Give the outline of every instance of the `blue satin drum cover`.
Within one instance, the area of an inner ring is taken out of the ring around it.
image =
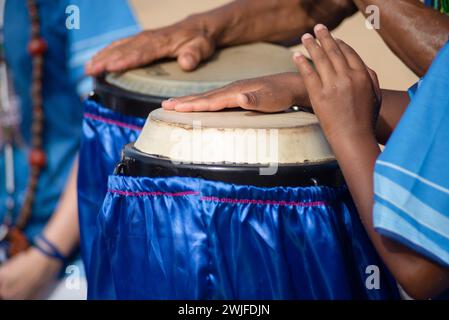
[[[95,95],[84,102],[85,107],[78,179],[79,218],[81,235],[81,244],[83,260],[88,271],[91,254],[92,243],[96,230],[96,221],[107,190],[107,178],[113,171],[114,167],[120,159],[120,154],[123,146],[136,140],[149,113],[153,110],[160,107],[160,103],[167,98],[199,93],[222,86],[238,80],[278,73],[296,71],[291,61],[291,53],[288,49],[270,44],[259,43],[225,49],[219,52],[208,62],[204,64],[195,72],[183,73],[175,62],[165,62],[120,74],[114,73],[96,81]]]
[[[288,112],[271,115],[242,111],[183,114],[159,110],[152,111],[136,143],[125,146],[120,173],[109,177],[108,190],[99,216],[88,276],[90,299],[379,299],[398,299],[396,284],[380,260],[365,232],[347,189],[338,178],[338,166],[315,116],[304,112]]]

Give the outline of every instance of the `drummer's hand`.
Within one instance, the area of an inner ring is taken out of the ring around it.
[[[179,64],[182,69],[186,71],[190,71],[196,68],[201,61],[206,59],[214,53],[215,48],[215,44],[211,36],[203,28],[201,24],[195,23],[193,19],[187,19],[187,20],[171,26],[155,30],[148,30],[131,37],[116,41],[95,55],[85,66],[85,70],[88,75],[96,76],[104,72],[117,72],[151,63],[156,60],[163,58],[177,58]]]
[[[11,299],[18,300],[36,298],[37,295],[50,284],[50,281],[56,279],[58,273],[61,267],[61,263],[45,256],[36,249],[32,247],[26,251],[17,255],[9,260],[4,264],[0,266],[0,299]]]
[[[295,54],[294,60],[302,76],[309,95],[314,112],[318,117],[328,140],[341,137],[351,138],[355,135],[374,134],[375,123],[378,115],[381,97],[381,92],[376,74],[368,68],[357,53],[348,45],[340,40],[335,40],[325,26],[318,24],[315,28],[316,39],[308,33],[302,37],[302,41],[309,53],[315,66],[315,69],[302,54]]]
[[[239,81],[224,87],[201,94],[172,99],[163,102],[162,107],[167,110],[174,110],[180,112],[218,111],[227,108],[231,108],[240,107],[249,110],[254,110],[262,112],[277,112],[285,110],[294,105],[299,105],[305,107],[311,106],[310,105],[302,79],[298,73],[285,73],[275,75]]]

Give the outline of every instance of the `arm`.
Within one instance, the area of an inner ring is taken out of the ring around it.
[[[382,89],[382,102],[378,119],[376,127],[376,132],[377,142],[384,145],[386,144],[391,134],[394,130],[406,109],[410,102],[410,100],[407,92],[401,91],[397,91]]]
[[[209,12],[193,15],[178,23],[164,28],[144,31],[135,36],[117,41],[97,54],[86,66],[86,72],[90,75],[97,75],[103,72],[123,71],[123,70],[144,65],[165,57],[177,58],[180,66],[183,70],[189,71],[195,69],[200,62],[210,57],[214,52],[216,47],[227,46],[258,41],[266,41],[279,42],[292,40],[297,34],[310,30],[317,21],[324,21],[330,25],[335,27],[346,17],[354,13],[356,9],[351,0],[266,0],[262,1],[246,0],[237,0],[229,4]]]
[[[373,224],[373,174],[375,162],[380,152],[375,136],[374,122],[380,100],[381,94],[375,73],[368,69],[356,52],[343,42],[336,42],[324,26],[317,26],[315,32],[320,44],[310,35],[304,35],[303,41],[316,67],[316,71],[301,54],[295,56],[295,61],[303,78],[314,110],[319,118],[325,134],[332,146],[356,205],[363,224],[377,251],[396,279],[411,296],[422,299],[432,297],[449,287],[449,270],[425,258],[419,254],[396,242],[381,236],[375,231]]]
[[[77,185],[78,163],[78,159],[76,159],[67,181],[64,192],[61,196],[60,200],[55,212],[45,228],[43,233],[46,238],[55,245],[64,256],[69,256],[77,247],[79,243],[78,207],[77,206]]]
[[[372,216],[374,203],[373,198],[373,174],[375,161],[380,154],[380,149],[372,134],[351,134],[333,137],[330,142],[335,153],[365,228],[377,251],[396,279],[410,296],[417,299],[428,299],[440,293],[449,287],[449,271],[435,263],[427,259],[410,249],[396,242],[381,236],[374,229]]]
[[[448,40],[449,32],[449,17],[433,9],[427,7],[418,0],[397,0],[393,1],[379,0],[354,0],[354,2],[362,13],[366,16],[372,13],[366,13],[366,7],[370,5],[376,5],[380,10],[380,28],[378,32],[393,52],[411,69],[420,77],[424,75],[438,52]]]
[[[25,299],[36,298],[42,290],[46,289],[57,276],[62,266],[61,262],[47,257],[31,246],[28,250],[16,256],[0,267],[0,299]],[[76,185],[77,169],[77,163],[76,162],[67,181],[66,187],[55,212],[45,228],[44,233],[45,237],[49,240],[66,256],[70,254],[77,246],[79,239],[77,212]]]
[[[281,42],[294,40],[298,33],[303,33],[312,30],[313,26],[320,21],[326,21],[331,28],[335,28],[347,17],[357,11],[351,1],[343,0],[286,0],[266,1],[238,0],[205,14],[196,15],[200,19],[209,19],[219,22],[215,28],[216,32],[215,36],[218,46],[226,46],[259,41]]]

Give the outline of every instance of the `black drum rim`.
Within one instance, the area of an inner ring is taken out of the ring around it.
[[[148,95],[141,93],[131,91],[111,84],[106,81],[105,74],[96,78],[95,81],[94,90],[90,97],[93,100],[105,107],[113,111],[129,116],[142,118],[146,119],[153,110],[160,108],[163,101],[168,99],[170,97],[164,97]]]
[[[291,164],[279,165],[275,175],[260,175],[259,169],[265,166],[261,166],[242,164],[237,165],[223,164],[200,164],[176,163],[169,159],[153,155],[146,154],[136,149],[133,144],[128,144],[123,150],[122,161],[117,165],[115,173],[120,175],[136,177],[162,178],[165,177],[182,177],[201,178],[206,180],[223,182],[238,185],[250,185],[258,187],[310,187],[315,186],[342,187],[344,184],[344,180],[336,160],[299,164]]]

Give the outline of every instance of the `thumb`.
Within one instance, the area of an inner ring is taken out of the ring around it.
[[[178,53],[178,63],[183,71],[191,71],[195,70],[202,61],[208,58],[213,54],[215,49],[212,43],[205,38],[196,38],[187,43],[181,47]]]

